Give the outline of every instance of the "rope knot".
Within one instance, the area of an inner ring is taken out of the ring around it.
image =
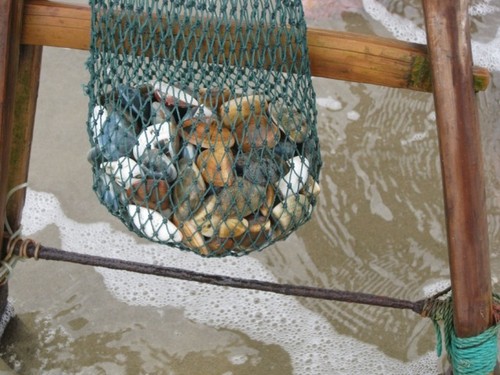
[[[0,285],[5,284],[11,276],[14,267],[18,260],[32,258],[38,260],[41,244],[35,240],[29,239],[23,239],[18,236],[14,236],[9,239],[6,250],[7,250],[7,255],[0,263]]]
[[[425,301],[421,315],[425,317],[429,317],[433,322],[436,334],[436,347],[437,355],[441,357],[442,351],[442,342],[444,341],[447,353],[454,370],[454,374],[461,375],[472,375],[489,374],[493,372],[496,365],[497,359],[498,341],[497,337],[498,329],[498,313],[500,313],[500,307],[498,304],[494,305],[494,313],[496,324],[486,330],[477,336],[464,338],[457,337],[455,331],[453,323],[453,305],[451,296],[444,299],[439,299],[435,296]],[[444,340],[441,330],[440,322],[442,322],[444,333]],[[495,294],[493,299],[498,300]]]

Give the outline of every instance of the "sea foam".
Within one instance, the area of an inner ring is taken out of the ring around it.
[[[187,319],[214,327],[241,331],[253,339],[269,344],[279,345],[289,353],[295,374],[333,374],[360,373],[387,374],[392,373],[422,375],[438,373],[436,356],[432,351],[408,364],[385,355],[374,346],[338,333],[324,317],[300,304],[296,298],[257,291],[226,288],[101,268],[94,269],[103,276],[105,286],[119,300],[131,305],[137,305],[158,307],[169,306],[182,309]],[[36,238],[36,233],[49,225],[56,225],[60,232],[62,248],[69,251],[180,268],[206,273],[250,278],[274,282],[278,281],[263,264],[253,257],[209,259],[156,244],[139,244],[132,233],[116,231],[107,223],[99,222],[87,224],[78,223],[65,215],[58,199],[52,194],[28,189],[25,210],[31,214],[23,216],[23,235]]]

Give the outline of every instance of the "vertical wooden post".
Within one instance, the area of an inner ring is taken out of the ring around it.
[[[6,210],[6,198],[8,187],[8,169],[10,157],[10,146],[12,141],[14,96],[16,79],[18,67],[20,42],[22,27],[22,12],[25,1],[19,0],[0,0],[0,259],[5,255],[3,246],[4,230],[4,221]],[[0,316],[4,313],[7,304],[8,288],[7,284],[0,287]]]
[[[442,168],[447,231],[454,314],[454,327],[458,337],[470,337],[478,335],[493,324],[492,313],[492,300],[487,221],[486,215],[483,161],[479,123],[472,77],[472,61],[468,10],[469,0],[423,0],[428,46],[430,54],[433,79],[434,95]]]
[[[43,46],[34,46],[22,45],[20,51],[19,66],[15,91],[14,113],[15,119],[11,147],[9,169],[8,188],[11,189],[27,181],[36,109],[40,76]],[[19,228],[22,216],[22,212],[24,205],[26,189],[22,189],[14,194],[7,203],[7,219],[13,231],[15,231]]]
[[[14,114],[14,105],[16,81],[19,63],[20,40],[22,28],[22,17],[23,1],[13,0],[1,0],[0,3],[0,147],[0,238],[4,238],[4,222],[6,211],[6,198],[8,187],[8,181],[10,157],[13,130]]]

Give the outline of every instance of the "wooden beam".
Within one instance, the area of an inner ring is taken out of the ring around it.
[[[454,327],[458,337],[472,337],[481,333],[493,324],[492,309],[492,296],[487,223],[485,199],[484,173],[480,131],[475,94],[473,89],[472,62],[468,8],[469,0],[423,0],[428,43],[433,74],[434,95],[439,139],[444,191],[447,233],[454,313]]]
[[[309,29],[307,35],[312,75],[320,77],[422,91],[431,91],[430,65],[427,56],[426,46],[372,36],[316,29]],[[91,18],[90,8],[86,6],[78,6],[43,0],[27,0],[24,12],[24,22],[22,38],[22,44],[42,45],[86,50],[90,48]],[[475,91],[485,90],[489,82],[489,73],[485,68],[474,67]],[[176,48],[182,48],[183,44],[178,44]],[[282,38],[278,38],[275,42],[280,43]],[[145,38],[153,37],[145,34]],[[228,46],[220,46],[225,50]],[[177,32],[187,32],[185,29]],[[242,50],[247,46],[240,46]]]

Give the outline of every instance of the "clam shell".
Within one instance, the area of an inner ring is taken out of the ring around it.
[[[263,216],[247,216],[248,224],[248,228],[246,232],[236,239],[237,243],[241,246],[245,248],[259,248],[269,241],[271,236],[271,221]]]
[[[302,220],[304,220],[311,213],[312,207],[309,200],[306,196],[298,194],[287,198],[287,199],[274,207],[271,213],[273,219],[277,221],[281,229],[285,232],[292,230],[298,226]]]
[[[189,143],[185,143],[182,148],[181,155],[182,160],[188,161],[190,162],[195,160],[196,156],[197,150],[195,146]]]
[[[105,162],[100,165],[100,168],[104,170],[106,174],[113,178],[117,184],[126,188],[131,187],[135,180],[141,177],[141,169],[139,165],[132,159],[128,157],[120,157],[117,161]]]
[[[200,102],[209,108],[218,109],[224,102],[228,101],[231,95],[231,91],[226,87],[220,88],[217,87],[213,88],[200,88],[198,92],[199,94],[198,98]]]
[[[220,187],[225,186],[229,186],[233,184],[235,178],[233,170],[233,164],[234,162],[232,154],[230,150],[226,151],[224,147],[219,147],[214,150],[208,149],[203,151],[197,158],[196,163],[204,179],[208,184]]]
[[[191,106],[196,106],[196,107],[200,105],[198,101],[194,97],[184,90],[179,88],[174,85],[161,81],[151,81],[150,83],[152,84],[155,91],[159,91],[163,97],[168,97],[170,96],[179,100]]]
[[[281,158],[272,154],[272,152],[251,152],[247,153],[237,154],[235,165],[237,173],[253,183],[265,186],[276,183],[289,172],[288,164],[284,162]]]
[[[196,165],[182,159],[179,164],[178,179],[173,190],[173,199],[176,209],[176,216],[181,220],[185,220],[191,216],[198,208],[201,199],[206,191],[206,186],[201,174]]]
[[[134,126],[117,112],[111,112],[103,123],[101,132],[97,137],[97,142],[102,153],[105,158],[110,161],[115,160],[122,156],[128,156],[136,144],[136,136]]]
[[[139,180],[133,183],[131,187],[127,189],[126,193],[128,198],[133,204],[141,206],[160,211],[170,209],[169,188],[169,184],[163,180],[148,179],[143,181]]]
[[[208,255],[210,252],[205,243],[205,240],[201,234],[197,229],[196,224],[192,221],[187,221],[179,220],[174,214],[173,219],[174,224],[179,228],[183,235],[183,243],[188,247],[202,255]]]
[[[160,150],[156,149],[146,149],[143,153],[141,158],[138,159],[142,170],[147,177],[166,180],[170,183],[174,181],[177,177],[177,171],[173,162],[164,154]]]
[[[310,130],[305,118],[300,112],[281,103],[271,103],[269,106],[269,112],[273,121],[285,134],[290,140],[296,143],[302,143],[309,136]]]
[[[247,231],[248,227],[248,221],[243,218],[240,220],[235,217],[230,217],[225,220],[221,221],[219,226],[217,235],[221,238],[232,238],[240,236]]]
[[[240,97],[224,102],[219,109],[219,115],[222,120],[224,126],[230,129],[236,126],[246,120],[252,115],[264,114],[267,110],[268,104],[264,95],[252,94],[252,95]]]
[[[254,149],[262,148],[263,147],[272,148],[280,141],[280,133],[279,128],[264,115],[257,116],[253,116],[246,122],[235,128],[235,134],[236,140],[244,152],[248,152]]]
[[[235,247],[235,241],[231,238],[227,238],[213,237],[207,240],[207,245],[213,254],[220,254],[224,253],[228,251],[232,251],[237,250]]]
[[[295,156],[297,155],[298,151],[297,144],[288,140],[284,141],[281,141],[275,146],[273,150],[275,154],[280,156],[282,159],[287,160],[291,159]]]
[[[284,200],[291,195],[297,195],[305,184],[309,176],[309,160],[301,156],[297,156],[287,161],[290,168],[289,172],[281,179],[278,182],[278,189],[281,195]]]
[[[270,212],[273,207],[275,199],[276,194],[275,189],[272,185],[268,185],[266,191],[266,200],[264,204],[260,207],[260,213],[265,216],[263,217],[268,217]]]
[[[229,130],[224,128],[218,128],[216,121],[212,118],[210,118],[209,122],[202,121],[192,126],[187,126],[182,128],[182,137],[188,142],[196,146],[199,146],[206,149],[212,147],[227,147],[229,148],[233,146],[236,141]]]
[[[196,230],[200,232],[203,236],[208,237],[213,237],[215,232],[215,228],[217,227],[221,220],[220,216],[215,215],[215,211],[218,199],[214,194],[203,201],[201,206],[196,213],[192,216],[192,221],[196,227]]]
[[[301,188],[300,194],[302,194],[310,198],[318,198],[319,195],[321,191],[320,185],[314,179],[311,175],[309,175],[306,183],[302,189]]]
[[[158,241],[169,242],[167,241],[181,242],[183,238],[181,231],[170,221],[165,219],[161,214],[151,209],[135,205],[128,205],[128,212],[136,229],[142,233],[146,237],[154,241]]]
[[[141,129],[147,127],[152,123],[151,112],[151,108],[153,89],[151,85],[146,84],[135,87],[128,86],[123,84],[117,86],[118,102],[122,108],[122,112],[131,123],[135,124],[136,132],[140,132]]]
[[[167,116],[163,106],[158,102],[154,102],[151,104],[152,114],[152,118],[153,124],[158,124],[166,121],[167,120]]]
[[[218,203],[213,216],[220,217],[230,217],[234,216],[239,217],[244,217],[256,212],[262,207],[266,200],[266,192],[264,187],[253,184],[245,179],[237,177],[234,184],[223,189],[221,191],[218,195]]]
[[[153,85],[155,92],[155,99],[164,104],[166,108],[176,122],[179,123],[186,117],[196,116],[212,116],[212,111],[197,101],[192,94],[187,91],[190,89],[182,89],[166,82],[154,82]]]
[[[136,160],[142,157],[146,149],[168,149],[168,154],[172,157],[176,157],[180,150],[180,140],[177,134],[177,130],[175,125],[168,121],[166,121],[161,123],[152,125],[142,131],[137,138],[137,143],[133,149],[133,154]]]
[[[105,206],[112,212],[118,211],[120,204],[119,194],[116,192],[120,189],[116,185],[113,179],[104,173],[101,173],[96,180],[95,185],[95,189],[96,193]]]

